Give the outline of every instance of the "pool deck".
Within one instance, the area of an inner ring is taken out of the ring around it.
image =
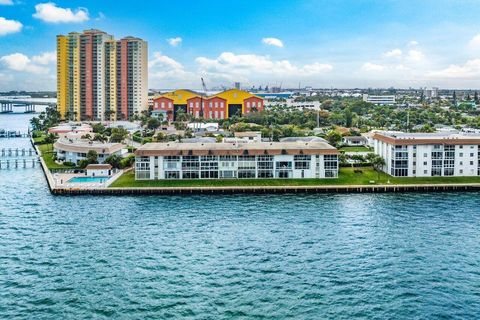
[[[85,174],[63,173],[57,173],[53,174],[48,168],[45,162],[41,156],[41,152],[38,147],[34,143],[33,138],[30,138],[31,143],[40,159],[41,166],[48,184],[49,189],[52,194],[57,194],[66,192],[68,190],[76,190],[81,189],[85,191],[100,190],[107,188],[107,187],[122,175],[125,171],[121,170],[114,175],[107,181],[103,183],[99,182],[93,182],[71,183],[68,182],[71,178],[76,177],[85,177]]]

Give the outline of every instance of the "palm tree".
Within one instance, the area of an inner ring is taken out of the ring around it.
[[[112,116],[114,116],[116,112],[113,110],[107,110],[103,113],[105,114],[105,118],[108,118],[106,119],[111,120]]]
[[[371,164],[373,167],[377,172],[377,180],[380,180],[380,171],[385,164],[386,164],[384,158],[379,155],[373,155],[375,156],[371,157]]]

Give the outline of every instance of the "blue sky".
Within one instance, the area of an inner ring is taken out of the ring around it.
[[[91,28],[99,28],[119,38],[128,35],[138,36],[149,42],[149,87],[154,88],[200,88],[200,77],[205,77],[208,87],[231,86],[234,81],[240,81],[244,86],[281,84],[285,87],[309,86],[320,87],[409,87],[432,86],[462,88],[480,88],[480,25],[478,17],[479,1],[369,1],[365,0],[335,1],[304,0],[236,1],[64,1],[0,0],[0,91],[13,89],[44,90],[55,90],[55,35]]]

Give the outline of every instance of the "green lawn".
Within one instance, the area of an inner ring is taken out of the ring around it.
[[[45,136],[43,136],[39,137],[33,138],[33,141],[37,144],[42,144],[44,140]]]
[[[350,152],[373,152],[373,150],[369,148],[361,146],[345,146],[340,148],[339,151]]]
[[[39,149],[44,160],[46,164],[49,169],[72,169],[72,167],[59,164],[55,163],[54,159],[53,158],[53,145],[51,144],[43,144],[37,146]]]
[[[379,174],[370,167],[358,168],[361,172],[356,173],[351,167],[346,168],[340,168],[339,178],[333,179],[229,179],[207,180],[149,180],[135,181],[133,172],[126,173],[114,182],[110,187],[176,187],[229,186],[304,186],[327,185],[353,185],[390,184],[409,184],[452,183],[480,183],[480,177],[438,177],[416,178],[394,178],[387,175],[383,172]]]

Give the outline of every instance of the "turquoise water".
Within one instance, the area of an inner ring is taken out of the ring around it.
[[[479,193],[308,195],[165,196],[53,196],[48,192],[43,173],[37,169],[0,170],[0,319],[165,319],[169,318],[212,319],[477,319],[480,308],[480,201]],[[16,146],[29,142],[16,140]]]
[[[66,182],[73,183],[102,183],[106,182],[109,178],[110,177],[74,177],[70,179]]]

